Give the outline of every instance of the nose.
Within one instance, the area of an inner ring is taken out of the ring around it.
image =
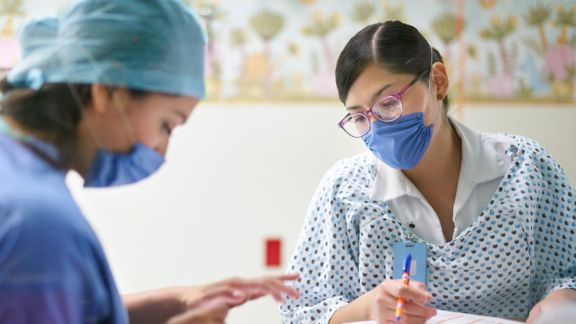
[[[376,119],[377,121],[377,119],[374,114],[372,110],[370,110],[366,112],[366,114],[368,117],[370,123],[373,123]]]

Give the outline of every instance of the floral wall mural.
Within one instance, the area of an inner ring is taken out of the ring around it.
[[[445,57],[452,81],[452,96],[458,104],[479,102],[486,103],[512,102],[575,103],[576,55],[576,5],[573,0],[354,0],[343,1],[323,0],[293,0],[271,1],[241,0],[189,0],[183,2],[198,11],[205,21],[210,40],[207,49],[206,69],[209,93],[209,100],[229,102],[242,101],[333,101],[337,99],[334,81],[334,67],[339,52],[349,38],[367,24],[386,20],[399,19],[416,26]],[[11,0],[0,0],[0,73],[6,73],[18,59],[19,51],[15,36],[18,26],[28,18],[58,13],[64,10],[71,1]]]

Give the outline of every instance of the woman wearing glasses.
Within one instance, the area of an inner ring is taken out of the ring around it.
[[[447,116],[449,80],[441,57],[414,27],[396,21],[371,25],[358,32],[343,49],[336,68],[336,79],[340,98],[348,112],[338,125],[348,135],[362,140],[370,151],[339,162],[325,175],[312,201],[290,269],[301,273],[302,277],[295,285],[303,296],[280,307],[286,323],[337,323],[373,319],[380,323],[393,322],[398,298],[407,299],[400,322],[423,323],[440,309],[492,316],[533,320],[543,310],[563,301],[576,301],[576,243],[573,238],[576,227],[576,194],[559,165],[534,141],[518,136],[478,133]],[[412,269],[424,269],[420,282],[413,279],[408,287],[399,281],[396,250],[409,244],[422,247],[423,257]]]

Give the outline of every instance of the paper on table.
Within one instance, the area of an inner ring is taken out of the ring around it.
[[[428,324],[517,324],[523,322],[519,322],[500,318],[483,316],[463,313],[453,312],[438,310],[437,315],[433,317],[426,322]],[[375,324],[375,321],[364,321],[362,322],[351,322],[346,324]]]

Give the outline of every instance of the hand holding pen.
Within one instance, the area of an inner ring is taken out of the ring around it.
[[[424,284],[420,282],[412,281],[407,276],[406,280],[386,280],[369,293],[373,295],[369,311],[369,316],[379,324],[384,323],[424,323],[430,318],[436,314],[436,309],[425,305],[432,300],[431,294],[427,292]],[[406,267],[406,261],[403,270],[410,269],[410,266]],[[400,304],[400,300],[402,300],[400,309],[397,304]],[[395,321],[397,316],[399,316],[399,321]]]

